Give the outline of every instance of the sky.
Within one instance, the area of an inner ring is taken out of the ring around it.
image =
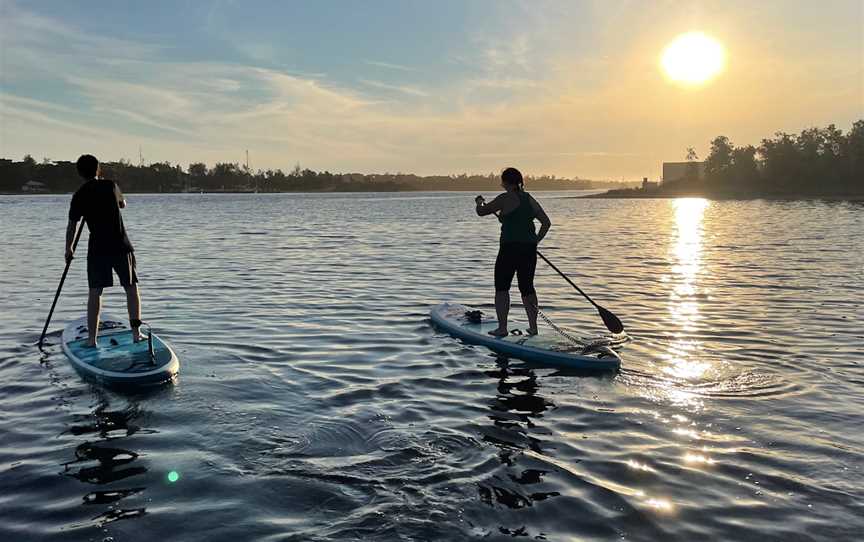
[[[861,0],[665,1],[597,0],[347,1],[54,1],[20,2],[0,0],[0,157],[73,160],[86,151],[105,161],[123,159],[149,162],[245,162],[248,149],[251,169],[306,167],[334,172],[445,174],[498,172],[511,165],[529,174],[619,180],[658,178],[662,161],[681,161],[691,145],[703,159],[714,136],[727,135],[736,145],[755,144],[778,131],[797,132],[806,127],[834,124],[845,131],[864,114],[864,4]],[[688,31],[702,31],[722,43],[726,57],[725,71],[701,87],[687,87],[668,80],[660,68],[660,53],[677,36]]]

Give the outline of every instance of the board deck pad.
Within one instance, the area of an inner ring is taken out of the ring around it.
[[[620,366],[621,359],[613,349],[604,346],[586,349],[569,341],[551,330],[541,330],[540,334],[532,336],[527,334],[525,325],[513,319],[510,329],[518,328],[522,330],[522,335],[513,334],[503,337],[495,337],[487,333],[499,327],[497,321],[484,313],[479,323],[471,321],[467,318],[466,313],[475,309],[459,304],[443,303],[432,310],[431,317],[434,324],[439,328],[470,343],[483,345],[494,351],[523,360],[547,364],[592,369],[614,369]]]
[[[135,344],[128,323],[105,315],[100,322],[100,330],[95,348],[87,346],[88,338],[88,329],[85,317],[68,324],[63,333],[63,349],[74,365],[79,371],[113,383],[131,383],[167,381],[179,371],[179,362],[175,354],[168,344],[156,335],[153,335],[153,356],[151,356],[147,337]]]

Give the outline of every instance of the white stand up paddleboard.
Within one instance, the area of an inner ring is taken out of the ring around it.
[[[478,322],[472,322],[466,315],[472,308],[458,304],[442,303],[431,310],[431,318],[434,325],[443,331],[468,343],[485,346],[498,353],[526,361],[562,367],[593,370],[615,370],[620,367],[621,359],[613,349],[607,346],[593,346],[589,348],[581,348],[552,333],[532,336],[526,335],[509,335],[505,337],[494,337],[487,332],[497,328],[497,320],[483,318]]]
[[[101,317],[97,348],[87,346],[88,337],[87,318],[83,317],[68,324],[62,334],[62,349],[76,369],[85,376],[107,384],[126,385],[156,384],[171,380],[179,372],[179,360],[169,345],[155,334],[152,335],[152,351],[147,337],[137,343],[133,342],[130,328],[128,322],[103,314]]]

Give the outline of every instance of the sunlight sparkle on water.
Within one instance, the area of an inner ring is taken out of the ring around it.
[[[708,200],[701,198],[680,198],[673,201],[677,239],[673,251],[677,259],[677,265],[674,270],[692,280],[700,268],[702,246],[704,213],[709,204]]]
[[[671,512],[673,507],[671,502],[667,499],[661,498],[651,498],[646,501],[646,503],[648,506],[657,510],[661,512]]]
[[[631,459],[627,461],[627,465],[632,469],[636,470],[640,470],[649,472],[653,472],[656,470],[646,464]]]
[[[663,368],[663,372],[668,375],[685,380],[699,380],[705,372],[709,369],[711,365],[705,362],[696,361],[682,357],[675,358],[667,358],[671,364]]]
[[[668,307],[672,325],[686,335],[697,329],[701,319],[698,294],[700,293],[699,278],[704,272],[702,266],[703,220],[705,211],[709,206],[709,202],[701,198],[680,198],[672,202],[674,216],[675,240],[669,251],[674,259],[670,280],[673,284]],[[694,381],[701,379],[711,365],[697,358],[701,345],[700,341],[692,339],[677,339],[670,342],[665,358],[668,364],[662,369],[664,373],[679,379]],[[679,390],[669,389],[670,400],[674,394],[679,402],[684,398]]]
[[[710,465],[716,462],[711,458],[701,454],[687,453],[684,457],[684,462],[692,464],[706,464]]]
[[[699,433],[692,429],[680,427],[673,429],[673,433],[674,433],[692,438],[699,438]]]

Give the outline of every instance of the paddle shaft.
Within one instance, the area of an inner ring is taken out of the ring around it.
[[[72,262],[71,258],[66,264],[57,289],[55,295],[53,302],[41,334],[38,344],[40,348],[42,345],[52,317],[69,269]],[[73,256],[84,228],[84,220],[82,219],[78,225],[72,248]]]
[[[594,306],[599,309],[601,307],[596,303],[586,294],[567,276],[560,270],[538,250],[537,255],[542,259],[554,270],[572,286],[584,297]]]

